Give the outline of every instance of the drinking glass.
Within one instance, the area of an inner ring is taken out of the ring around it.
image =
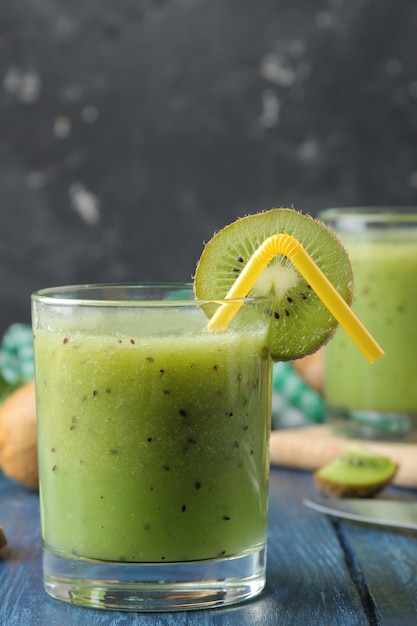
[[[208,317],[222,302],[195,301],[190,285],[91,285],[43,289],[32,295],[32,308],[37,406],[41,523],[45,590],[57,599],[86,606],[122,610],[162,611],[219,606],[243,601],[261,592],[265,583],[268,496],[271,371],[267,334],[271,304],[268,298],[246,298],[226,332],[208,332]]]
[[[347,249],[352,263],[354,286],[353,309],[384,350],[386,354],[370,366],[342,329],[338,329],[334,338],[325,348],[325,394],[327,406],[327,420],[335,431],[351,437],[405,441],[416,439],[417,429],[417,208],[392,207],[329,209],[319,214],[320,218],[335,231]]]

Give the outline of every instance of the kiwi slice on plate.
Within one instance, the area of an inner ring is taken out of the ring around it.
[[[353,284],[351,267],[347,253],[337,237],[321,222],[293,209],[277,208],[240,218],[222,229],[207,243],[199,260],[194,277],[194,289],[196,298],[200,300],[221,299],[225,297],[241,271],[252,255],[267,238],[280,233],[296,238],[347,303],[351,304]],[[270,353],[273,360],[293,360],[314,352],[331,337],[337,327],[337,321],[293,264],[284,254],[278,254],[264,269],[247,295],[251,297],[273,295],[273,309],[267,313],[271,317],[270,334]]]
[[[349,446],[343,454],[315,472],[314,479],[316,486],[322,491],[326,492],[335,497],[370,497],[375,495],[391,482],[397,470],[397,464],[387,457],[358,446]]]

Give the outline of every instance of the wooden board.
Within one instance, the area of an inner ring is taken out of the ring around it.
[[[354,440],[338,436],[324,425],[284,430],[276,430],[271,433],[271,463],[280,466],[314,471],[332,460],[341,454],[347,446],[354,443],[362,445],[369,449],[385,455],[389,457],[398,464],[398,470],[392,483],[404,487],[417,488],[417,443],[396,443],[362,440]]]

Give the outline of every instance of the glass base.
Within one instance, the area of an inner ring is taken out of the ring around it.
[[[43,557],[44,587],[48,594],[55,598],[74,604],[92,608],[148,612],[185,610],[224,606],[234,604],[254,597],[263,590],[265,583],[266,561],[266,549],[263,545],[253,552],[238,556],[215,560],[183,563],[153,564],[93,561],[60,556],[44,548]]]
[[[417,414],[411,413],[403,413],[371,411],[337,408],[330,406],[327,409],[326,420],[331,429],[337,434],[351,438],[404,442],[413,442],[417,441]]]

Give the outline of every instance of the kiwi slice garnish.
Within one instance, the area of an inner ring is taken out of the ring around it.
[[[216,233],[205,247],[197,266],[194,281],[195,297],[200,300],[223,299],[251,256],[268,237],[281,233],[290,235],[298,240],[347,303],[351,304],[353,283],[351,267],[347,253],[337,237],[321,222],[309,216],[289,208],[277,208],[240,218]],[[267,313],[270,317],[270,352],[272,360],[292,360],[314,352],[332,336],[337,325],[337,321],[293,264],[286,256],[279,254],[266,267],[247,295],[251,297],[273,295],[273,308]]]
[[[375,495],[391,482],[397,470],[397,464],[387,457],[357,446],[349,446],[343,454],[328,464],[316,471],[314,475],[315,484],[321,490],[335,497],[370,497]]]

